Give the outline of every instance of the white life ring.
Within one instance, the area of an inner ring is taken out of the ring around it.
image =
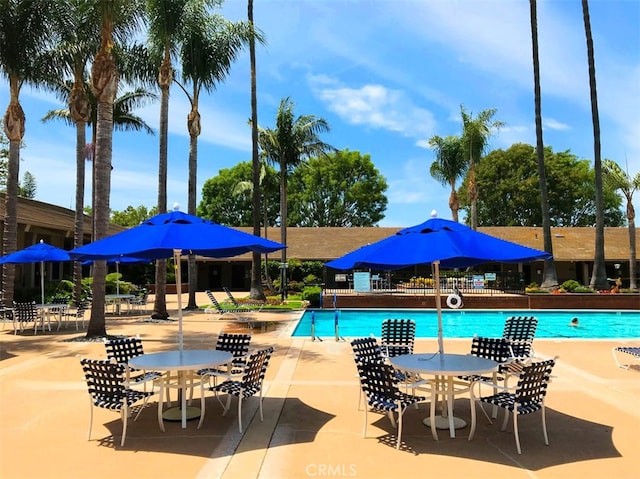
[[[462,307],[463,305],[462,300],[460,296],[452,293],[447,298],[446,303],[449,308],[454,309],[458,309]]]

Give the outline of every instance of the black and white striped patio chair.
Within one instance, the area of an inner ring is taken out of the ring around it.
[[[83,369],[90,397],[90,421],[88,433],[88,440],[90,440],[93,420],[93,408],[98,407],[121,412],[123,427],[120,445],[124,446],[127,428],[127,424],[131,408],[134,404],[142,400],[146,403],[147,399],[155,393],[151,391],[140,391],[131,389],[126,386],[125,367],[111,360],[80,359],[80,363]],[[137,419],[142,410],[141,406],[133,421]]]
[[[34,301],[28,302],[17,302],[13,301],[13,308],[14,332],[15,335],[18,327],[22,332],[28,323],[33,323],[34,329],[34,334],[36,334],[38,325],[40,319],[36,308],[36,304]],[[44,319],[42,323],[44,331]]]
[[[397,434],[396,449],[399,449],[401,442],[403,416],[406,410],[410,406],[426,400],[425,397],[408,394],[399,389],[398,384],[393,367],[388,364],[376,362],[356,362],[361,387],[366,399],[367,405],[373,409],[388,414],[393,426],[397,428]],[[366,432],[368,420],[368,407],[364,407],[364,416],[363,437],[366,437]],[[397,427],[395,416],[397,412]],[[434,400],[432,391],[432,401]]]
[[[125,338],[117,338],[105,340],[105,347],[107,358],[125,367],[127,383],[131,386],[143,385],[146,391],[147,384],[155,385],[156,381],[162,378],[162,373],[155,371],[142,371],[132,368],[128,364],[129,360],[140,355],[144,354],[143,343],[139,337],[129,337]]]
[[[274,347],[269,347],[251,354],[248,359],[241,378],[239,379],[228,379],[220,384],[207,389],[216,393],[227,393],[227,400],[223,412],[225,416],[230,407],[232,395],[238,397],[238,422],[239,432],[242,433],[242,400],[259,394],[259,402],[260,420],[263,421],[263,410],[262,405],[263,399],[262,392],[264,379]],[[205,404],[204,381],[201,382],[201,417],[198,425],[198,429],[202,426],[205,415]]]
[[[537,330],[538,320],[535,316],[513,316],[506,319],[503,332],[503,337],[509,341],[511,350],[511,354],[514,359],[526,359],[534,356],[533,345],[533,341]]]
[[[252,336],[250,333],[231,333],[221,332],[218,336],[216,343],[215,349],[232,353],[233,358],[231,362],[227,367],[205,368],[199,370],[195,373],[200,376],[205,376],[209,378],[223,377],[227,379],[243,374],[247,362],[249,350],[251,344]]]
[[[505,417],[501,427],[502,431],[506,430],[510,411],[513,415],[513,423],[517,452],[521,455],[518,426],[518,416],[541,411],[543,433],[545,445],[549,444],[546,425],[545,399],[552,369],[555,364],[555,358],[545,361],[533,362],[523,367],[516,386],[511,388],[507,386],[497,386],[492,383],[488,383],[502,392],[491,395],[476,397],[471,389],[472,408],[471,413],[472,422],[469,440],[473,440],[476,424],[476,410],[475,403],[479,402],[491,404],[497,407],[505,409]],[[491,419],[481,407],[484,414],[491,424]],[[482,384],[481,380],[475,384]]]
[[[382,321],[381,342],[381,347],[384,355],[388,357],[394,357],[400,355],[413,353],[415,337],[416,324],[413,319],[403,319],[389,318]]]

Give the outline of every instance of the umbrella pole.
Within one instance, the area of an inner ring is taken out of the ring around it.
[[[40,263],[40,271],[41,291],[41,304],[44,305],[44,263],[42,260]]]
[[[433,264],[434,268],[435,295],[436,308],[438,319],[438,339],[439,353],[441,357],[444,353],[443,336],[442,318],[441,299],[440,280],[439,269],[439,261],[435,261]]]
[[[181,287],[181,250],[174,250],[174,259],[176,270],[176,276],[175,274],[176,284],[177,303],[178,311],[178,334],[179,350],[182,351],[183,349],[183,338],[182,315],[182,310]]]

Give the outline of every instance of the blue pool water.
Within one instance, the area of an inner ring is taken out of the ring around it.
[[[559,310],[442,310],[444,338],[470,338],[476,335],[490,337],[498,337],[502,336],[505,319],[511,316],[536,316],[539,322],[535,338],[589,338],[596,339],[619,338],[640,338],[640,311],[580,310],[575,311]],[[387,318],[410,318],[416,320],[416,337],[437,338],[437,314],[435,310],[404,309],[400,310],[344,309],[346,310],[318,310],[305,312],[294,331],[292,336],[311,336],[311,321],[314,316],[315,335],[324,338],[335,337],[335,320],[337,311],[339,336],[346,337],[380,336],[382,321]],[[573,317],[579,317],[579,325],[575,327],[567,325]]]

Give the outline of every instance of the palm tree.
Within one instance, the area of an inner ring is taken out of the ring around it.
[[[231,22],[218,15],[209,15],[205,9],[201,10],[195,8],[189,13],[199,21],[189,21],[185,23],[187,27],[181,47],[180,57],[182,66],[182,81],[175,81],[188,97],[191,107],[186,121],[190,138],[188,194],[188,213],[196,215],[197,158],[197,141],[201,131],[199,100],[202,90],[209,92],[215,88],[216,84],[224,80],[242,47],[249,42],[253,34],[253,28],[244,22]],[[197,272],[194,255],[189,255],[189,300],[186,309],[198,309],[195,299],[197,284]],[[186,83],[191,83],[191,92],[187,90]]]
[[[162,59],[158,69],[157,81],[161,94],[159,129],[158,194],[158,213],[167,212],[168,139],[169,101],[170,87],[174,80],[174,72],[171,59],[176,56],[185,21],[190,18],[187,14],[189,5],[194,0],[177,0],[170,2],[163,0],[147,0],[147,13],[149,20],[149,26],[148,35],[156,55]],[[159,319],[165,319],[169,316],[166,305],[166,281],[167,273],[166,260],[156,260],[155,281],[156,285],[154,307],[152,318]]]
[[[335,151],[333,147],[321,141],[319,135],[331,130],[326,120],[312,115],[302,115],[294,118],[294,104],[288,97],[281,100],[276,117],[276,129],[259,129],[259,144],[267,160],[279,166],[280,172],[280,213],[281,243],[287,245],[287,181],[288,173],[300,163],[314,156],[323,155],[330,151]],[[281,261],[281,292],[283,300],[287,293],[287,276],[286,267],[287,263],[286,248],[282,248]]]
[[[541,209],[544,250],[552,255],[553,249],[551,231],[551,224],[548,195],[546,169],[545,163],[541,109],[541,95],[538,44],[537,17],[537,0],[530,0],[530,16],[532,39],[532,49],[534,81],[535,122],[536,126],[536,151],[537,155],[539,180],[541,195]],[[542,287],[551,289],[558,285],[557,274],[553,258],[544,260]]]
[[[608,289],[608,285],[605,262],[604,247],[604,199],[602,181],[602,171],[599,118],[597,99],[597,95],[593,41],[591,30],[588,2],[587,0],[582,0],[583,17],[585,28],[590,86],[590,92],[594,141],[595,198],[596,214],[595,249],[594,267],[590,283],[590,288],[598,290]]]
[[[90,120],[91,107],[87,93],[88,89],[86,81],[88,76],[87,66],[98,47],[99,29],[94,16],[95,12],[85,0],[73,0],[59,4],[67,21],[61,24],[59,34],[62,41],[46,53],[47,59],[46,63],[53,69],[49,82],[54,81],[54,90],[61,86],[66,94],[64,99],[68,106],[68,118],[76,128],[76,185],[74,227],[74,247],[83,246],[86,139],[86,127]],[[74,302],[79,305],[81,293],[82,267],[81,262],[74,262],[73,274],[74,286]],[[72,82],[60,83],[63,76],[72,76]]]
[[[465,150],[465,157],[468,158],[468,193],[470,204],[470,224],[473,230],[477,229],[477,201],[479,195],[476,180],[476,167],[484,152],[489,138],[492,134],[494,129],[496,130],[505,125],[502,121],[492,120],[498,110],[494,108],[481,111],[474,120],[472,113],[468,113],[463,105],[461,105],[461,114],[463,122],[463,146]]]
[[[252,148],[252,178],[253,184],[252,193],[253,215],[253,234],[260,237],[260,226],[261,180],[264,176],[261,174],[263,169],[259,157],[258,132],[257,97],[256,66],[255,37],[252,35],[249,42],[251,87],[251,120],[250,124],[251,128]],[[257,300],[265,300],[265,295],[262,286],[260,269],[261,263],[261,255],[257,252],[252,252],[252,263],[250,293],[250,298]],[[248,0],[248,22],[252,29],[255,27],[253,19],[253,0]],[[265,267],[268,260],[265,254]],[[265,238],[267,225],[265,221]]]
[[[142,10],[139,0],[93,0],[92,3],[100,14],[100,47],[93,61],[91,72],[91,86],[97,102],[96,134],[94,163],[95,173],[95,201],[93,208],[95,227],[95,239],[99,240],[107,236],[109,220],[110,179],[111,174],[113,117],[114,113],[113,106],[118,84],[118,70],[113,50],[115,29],[125,38],[137,30],[139,17]],[[93,270],[92,303],[91,314],[87,332],[87,338],[106,336],[104,307],[106,262],[95,261]]]
[[[143,118],[134,114],[133,110],[146,106],[148,102],[158,99],[155,94],[142,88],[137,88],[116,97],[113,103],[113,130],[118,131],[143,131],[150,135],[155,135],[155,131],[151,127]],[[82,145],[82,153],[83,161],[93,161],[96,138],[97,108],[97,99],[91,90],[91,86],[87,81],[84,85],[89,115],[86,121],[86,126],[91,127],[92,142]],[[62,102],[69,103],[75,86],[70,82],[57,82],[46,85]],[[75,124],[69,108],[49,110],[40,121],[46,122],[57,120],[62,120],[71,126]]]
[[[444,138],[436,135],[429,139],[429,146],[436,152],[436,159],[430,166],[430,175],[440,183],[451,187],[451,191],[448,204],[451,210],[453,221],[459,222],[459,200],[456,188],[456,181],[465,176],[468,165],[464,156],[463,146],[460,137],[456,136],[448,136]]]
[[[603,182],[605,185],[613,190],[620,190],[625,197],[627,203],[626,208],[626,216],[628,221],[630,253],[629,260],[630,290],[638,290],[636,266],[637,264],[636,251],[635,210],[632,201],[633,195],[636,190],[640,189],[640,173],[638,173],[632,178],[614,161],[605,159],[602,164]]]
[[[60,100],[68,104],[70,108],[50,110],[42,119],[43,123],[55,120],[62,120],[76,128],[76,205],[74,231],[74,247],[82,246],[83,239],[85,176],[85,161],[93,161],[93,148],[95,144],[97,113],[97,101],[91,90],[90,85],[86,82],[81,83],[79,88],[76,80],[72,82],[57,82],[46,86],[57,95]],[[135,91],[126,92],[114,100],[113,126],[116,131],[139,131],[143,130],[152,135],[156,134],[143,119],[133,114],[131,110],[145,105],[147,101],[155,99],[155,95],[138,87]],[[74,294],[75,302],[79,301],[81,291],[82,267],[81,262],[74,262]],[[92,127],[92,143],[86,144],[86,126]],[[92,195],[96,186],[92,185]]]
[[[9,154],[8,159],[3,242],[3,255],[16,251],[17,243],[17,201],[19,181],[20,149],[25,132],[26,118],[18,97],[22,86],[26,82],[35,83],[38,77],[39,57],[52,39],[51,23],[57,8],[55,2],[22,0],[0,0],[0,71],[9,82],[10,101],[4,116],[4,130],[9,142]],[[13,299],[15,276],[15,265],[5,264],[3,268],[3,288],[5,301],[10,305]]]

